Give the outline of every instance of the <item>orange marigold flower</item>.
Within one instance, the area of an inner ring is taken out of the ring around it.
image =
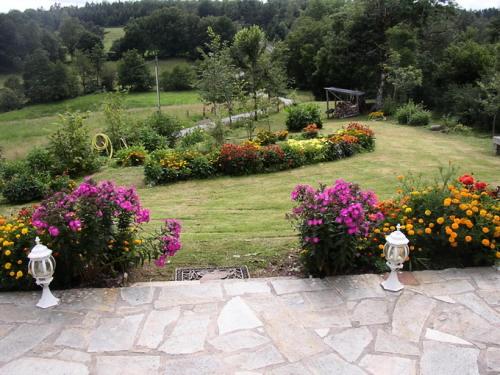
[[[485,246],[489,246],[490,245],[490,241],[488,239],[484,239],[480,242]]]

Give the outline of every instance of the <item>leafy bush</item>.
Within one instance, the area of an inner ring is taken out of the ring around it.
[[[263,166],[265,171],[274,171],[288,168],[288,165],[285,152],[283,150],[280,145],[274,145],[270,145],[261,147],[259,151]]]
[[[176,139],[177,139],[178,133],[182,128],[182,123],[176,118],[165,114],[161,113],[155,113],[146,119],[145,124],[147,126],[154,130],[158,135],[165,137],[168,141],[170,147],[173,147]]]
[[[47,192],[47,186],[41,179],[39,176],[29,173],[15,174],[11,179],[6,181],[3,186],[2,193],[5,198],[9,203],[16,204],[26,203],[43,198]]]
[[[0,290],[25,289],[33,285],[32,279],[28,274],[28,266],[27,255],[33,245],[35,236],[35,229],[31,225],[31,212],[27,210],[21,210],[18,214],[12,217],[8,218],[0,216],[0,238],[2,238],[0,257]]]
[[[23,107],[23,99],[19,96],[12,90],[9,88],[0,88],[0,112],[4,112],[14,110]]]
[[[358,267],[358,249],[361,242],[360,238],[368,236],[371,231],[384,217],[377,207],[377,200],[373,192],[361,190],[359,186],[342,180],[337,180],[333,186],[320,186],[319,190],[307,185],[298,185],[292,192],[292,200],[298,203],[289,216],[298,231],[302,250],[301,254],[305,267],[309,273],[320,276],[350,272]]]
[[[431,117],[429,111],[424,110],[421,104],[416,104],[411,101],[406,104],[398,108],[395,114],[399,124],[405,124],[418,126],[427,125],[429,122]]]
[[[193,69],[190,65],[177,65],[170,71],[165,71],[161,74],[160,81],[160,86],[163,91],[175,91],[192,90],[195,80],[195,73]]]
[[[385,234],[400,224],[410,242],[410,269],[438,269],[452,267],[483,266],[493,264],[496,257],[500,257],[497,241],[500,234],[500,215],[499,200],[494,191],[488,191],[486,183],[477,181],[470,175],[464,175],[457,179],[453,177],[455,170],[441,171],[442,181],[431,183],[415,176],[399,177],[401,181],[396,199],[382,203],[382,209],[386,217],[385,221],[371,232],[369,251],[376,254],[382,250]]]
[[[384,100],[382,108],[382,111],[384,114],[389,116],[394,114],[396,111],[398,107],[398,103],[391,97],[386,97]]]
[[[144,126],[139,129],[138,136],[138,140],[139,144],[143,146],[148,152],[152,152],[156,150],[164,148],[167,144],[166,138],[160,135],[155,131],[151,127]]]
[[[147,156],[147,152],[143,146],[130,146],[132,147],[122,149],[118,151],[115,155],[118,165],[126,167],[131,166],[136,166],[143,165],[145,161]]]
[[[263,146],[273,144],[278,140],[278,138],[276,134],[270,131],[264,129],[260,129],[257,131],[256,138],[256,142]]]
[[[321,111],[319,106],[315,104],[299,104],[301,105],[291,106],[286,108],[287,116],[286,122],[286,126],[289,131],[300,131],[308,125],[311,124],[315,124],[320,129],[322,128]]]
[[[97,157],[91,150],[89,133],[83,122],[85,117],[77,112],[75,113],[67,113],[60,116],[60,125],[58,130],[49,137],[49,150],[54,157],[54,169],[58,174],[67,173],[71,176],[77,176],[96,171],[99,166],[99,161]]]
[[[33,214],[32,223],[39,233],[44,243],[51,247],[58,264],[55,274],[55,284],[60,287],[69,287],[85,281],[95,282],[127,270],[132,265],[141,262],[145,256],[137,246],[141,243],[136,236],[141,224],[149,221],[149,211],[142,208],[138,197],[134,189],[117,187],[110,182],[95,183],[87,180],[71,192],[59,192],[42,202]]]
[[[193,146],[198,143],[205,141],[207,139],[207,135],[205,131],[203,129],[197,128],[189,132],[179,139],[179,147],[185,149],[189,148]]]
[[[30,170],[35,174],[52,173],[53,171],[55,161],[54,157],[48,149],[39,147],[35,147],[27,154],[26,159],[27,165]]]
[[[279,141],[283,141],[287,139],[288,135],[288,131],[284,130],[275,132],[278,142]]]

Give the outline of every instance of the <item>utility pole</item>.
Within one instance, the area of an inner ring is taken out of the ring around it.
[[[157,110],[159,114],[161,112],[160,97],[159,81],[158,72],[158,59],[157,52],[155,52],[155,73],[156,83],[157,101]]]

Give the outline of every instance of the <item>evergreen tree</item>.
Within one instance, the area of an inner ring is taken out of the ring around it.
[[[147,91],[151,89],[153,81],[153,78],[148,67],[143,58],[138,52],[137,50],[130,50],[125,53],[118,65],[118,81],[119,85],[132,91]]]

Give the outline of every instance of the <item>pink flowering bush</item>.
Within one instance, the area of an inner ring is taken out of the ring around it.
[[[140,263],[154,255],[151,251],[146,251],[139,236],[142,224],[149,222],[149,211],[142,207],[138,196],[134,188],[119,187],[108,181],[97,183],[91,180],[86,180],[74,190],[58,192],[40,203],[33,214],[32,223],[45,244],[53,250],[57,263],[54,282],[60,287],[69,287],[77,284],[88,283],[97,284],[126,270],[131,266]]]
[[[370,232],[384,217],[377,207],[377,198],[373,192],[361,190],[358,185],[341,180],[337,180],[334,185],[328,187],[323,185],[317,190],[308,185],[299,185],[291,192],[291,197],[297,204],[288,216],[298,230],[302,250],[301,254],[307,271],[318,276],[344,273],[361,268],[359,251],[362,247],[361,243],[366,239]]]

